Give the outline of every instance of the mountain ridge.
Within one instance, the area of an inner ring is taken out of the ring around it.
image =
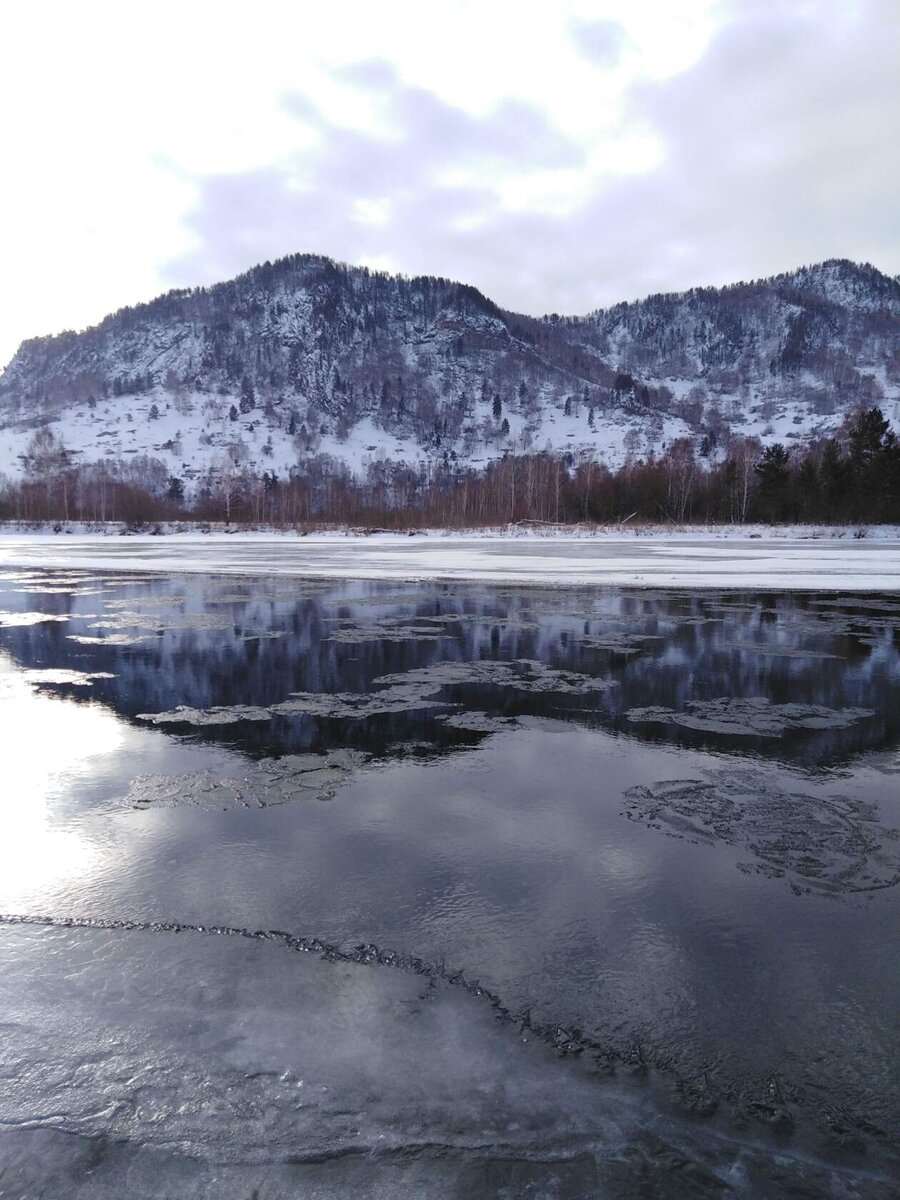
[[[652,295],[579,316],[531,316],[504,309],[471,285],[435,276],[404,276],[341,264],[321,255],[294,254],[207,287],[173,289],[141,305],[125,306],[87,329],[25,340],[0,378],[0,470],[16,477],[28,468],[28,442],[39,427],[48,425],[79,461],[157,457],[167,473],[192,481],[224,464],[287,475],[307,470],[365,472],[483,465],[510,452],[551,451],[577,461],[591,456],[610,465],[660,452],[680,437],[712,456],[736,438],[815,440],[834,432],[851,412],[866,404],[882,404],[892,418],[900,414],[900,282],[869,265],[836,258],[759,280]]]
[[[411,284],[433,281],[466,289],[501,314],[546,322],[573,321],[586,321],[619,309],[639,306],[651,301],[679,299],[696,294],[723,292],[785,282],[807,275],[811,276],[828,268],[838,267],[872,275],[892,286],[897,295],[897,304],[900,311],[900,273],[891,277],[870,263],[843,258],[831,258],[808,264],[772,275],[718,285],[700,284],[676,291],[651,292],[630,300],[622,300],[590,310],[585,314],[561,314],[555,313],[529,314],[503,307],[492,300],[476,286],[446,277],[383,271],[314,253],[299,252],[253,265],[228,279],[209,284],[170,288],[147,300],[121,306],[94,323],[79,329],[63,329],[56,333],[36,335],[22,340],[13,358],[24,348],[35,343],[78,337],[97,330],[121,317],[151,308],[166,300],[184,298],[216,291],[296,259],[327,264],[338,268],[397,280]]]

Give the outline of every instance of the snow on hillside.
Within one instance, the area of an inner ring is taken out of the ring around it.
[[[148,392],[69,408],[49,424],[76,464],[145,455],[162,460],[168,473],[181,478],[190,486],[225,460],[286,478],[314,454],[330,456],[360,478],[377,462],[404,464],[414,469],[438,465],[444,458],[443,450],[423,446],[413,435],[392,433],[365,416],[341,434],[330,432],[320,435],[307,451],[298,450],[295,437],[282,427],[266,425],[257,415],[239,413],[234,421],[227,415],[240,398],[189,393],[175,403],[160,387]],[[666,416],[649,431],[641,420],[599,415],[591,428],[583,411],[567,417],[562,409],[550,408],[531,421],[515,411],[508,416],[509,432],[452,449],[455,466],[480,468],[510,452],[549,452],[573,455],[576,460],[590,458],[616,468],[628,459],[661,452],[674,438],[691,436],[691,428],[681,418]],[[30,421],[4,427],[0,439],[0,473],[18,477],[35,427]],[[476,426],[488,420],[490,404],[475,405]],[[158,417],[149,417],[155,407]]]
[[[437,278],[403,279],[298,255],[208,289],[178,292],[112,315],[94,329],[25,342],[0,379],[0,473],[20,477],[30,440],[43,425],[55,432],[76,464],[106,459],[134,464],[138,475],[151,458],[156,476],[180,478],[189,494],[209,472],[248,469],[280,476],[345,467],[358,478],[402,468],[421,473],[483,467],[507,453],[547,451],[617,465],[663,452],[678,437],[715,461],[737,437],[799,445],[834,433],[853,410],[875,404],[900,428],[900,284],[869,267],[836,261],[750,284],[653,297],[577,319],[534,319],[504,312],[472,288]]]

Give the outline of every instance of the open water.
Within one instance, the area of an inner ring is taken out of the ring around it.
[[[111,572],[30,567],[0,574],[0,914],[0,1197],[245,1199],[295,1197],[891,1197],[898,1168],[897,904],[900,870],[900,598],[893,596],[390,583]]]

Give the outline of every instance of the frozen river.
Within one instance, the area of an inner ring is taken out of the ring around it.
[[[280,543],[195,541],[188,572],[166,565],[172,539],[117,539],[82,544],[73,538],[10,551],[0,572],[0,724],[5,749],[0,844],[0,1196],[238,1200],[298,1197],[855,1197],[888,1200],[897,1168],[897,883],[900,878],[900,597],[863,586],[841,594],[730,587],[534,586],[559,546],[529,547],[531,583],[311,578],[394,568],[406,545],[336,544]],[[572,545],[565,558],[590,574],[609,550]],[[438,538],[408,572],[447,574]],[[518,561],[514,548],[472,546],[487,562]],[[678,551],[703,571],[709,544]],[[897,570],[887,549],[877,571]]]
[[[142,571],[213,571],[232,574],[280,575],[340,579],[463,580],[539,584],[581,584],[659,587],[745,587],[763,589],[900,590],[900,537],[894,528],[859,539],[847,528],[836,535],[809,529],[792,533],[683,533],[521,536],[443,534],[350,536],[341,534],[297,535],[290,533],[180,533],[163,537],[141,534],[128,536],[0,534],[0,564],[26,562],[43,567],[109,568]]]

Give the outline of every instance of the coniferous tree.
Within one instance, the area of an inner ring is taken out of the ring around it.
[[[889,423],[884,417],[880,408],[874,407],[868,410],[860,412],[848,432],[850,451],[850,459],[854,475],[858,483],[865,480],[874,463],[885,447],[885,440],[890,428]]]
[[[845,519],[849,515],[847,511],[850,497],[851,477],[850,465],[844,457],[839,443],[833,438],[826,443],[823,451],[820,470],[821,487],[825,506],[825,515],[830,519]]]
[[[804,519],[809,520],[817,519],[821,511],[821,489],[819,468],[814,456],[808,453],[803,459],[797,472],[796,478],[798,515]]]
[[[789,495],[790,475],[789,464],[790,452],[779,442],[765,448],[763,456],[754,468],[757,479],[756,507],[763,518],[771,523],[786,519]]]
[[[875,407],[860,412],[848,432],[850,450],[849,457],[854,493],[853,501],[854,515],[857,519],[870,519],[877,514],[881,506],[881,495],[888,481],[890,454],[894,436],[880,408]]]
[[[255,393],[252,383],[247,376],[244,376],[241,386],[241,395],[239,403],[240,412],[246,414],[252,411],[256,407]]]

